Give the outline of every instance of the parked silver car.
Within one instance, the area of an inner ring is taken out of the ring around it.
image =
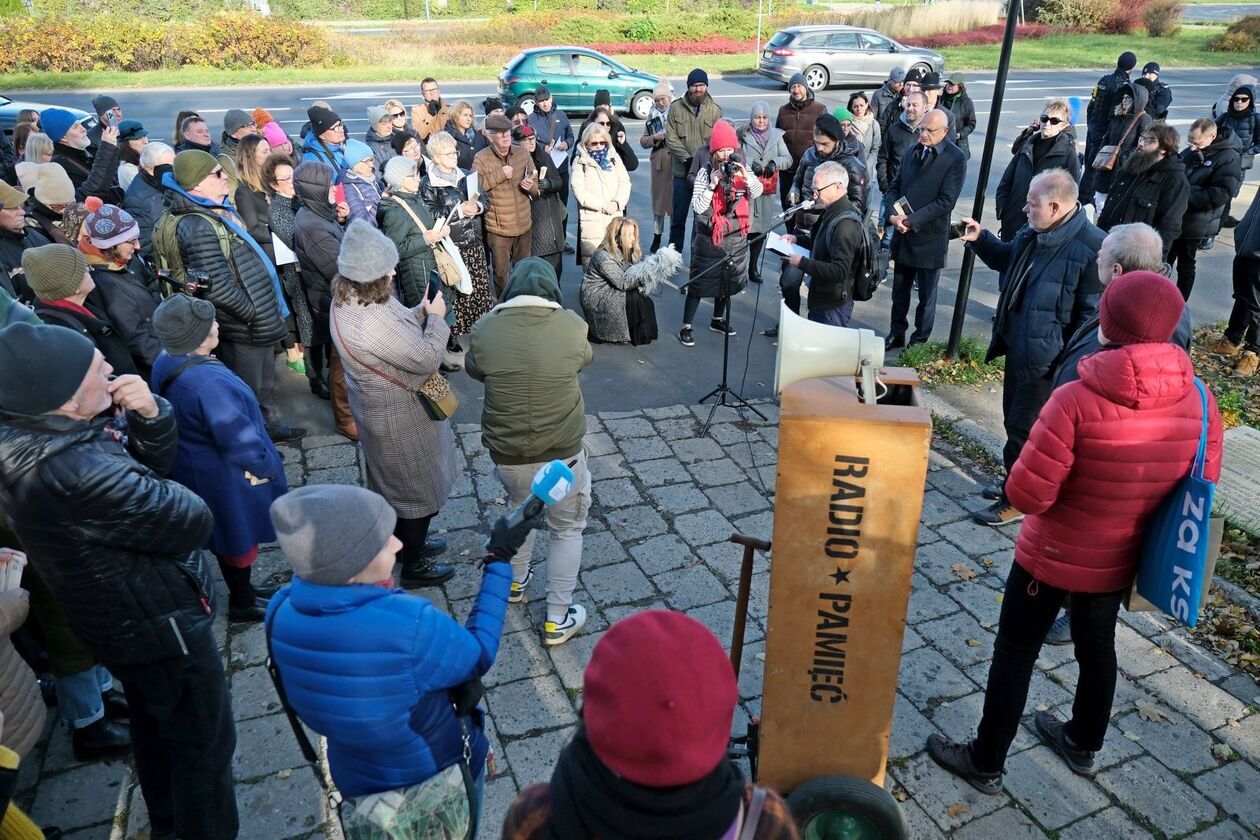
[[[906,46],[873,30],[843,25],[806,25],[779,30],[765,45],[759,60],[759,74],[786,83],[795,73],[803,73],[810,90],[819,91],[831,85],[852,85],[876,87],[883,82],[894,67],[901,67],[907,71],[913,68],[944,73],[944,59],[939,53],[927,49]]]

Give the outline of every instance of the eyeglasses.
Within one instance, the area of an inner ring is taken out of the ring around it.
[[[1063,118],[1049,116],[1044,114],[1040,116],[1040,122],[1044,124],[1059,125],[1066,122]]]
[[[345,131],[345,127],[343,123],[338,122],[329,128],[329,131]]]
[[[592,141],[587,144],[588,148],[603,147],[607,147],[607,142],[603,141]]]
[[[932,135],[938,132],[942,132],[946,130],[945,128],[939,128],[920,127],[917,132],[922,135]]]
[[[400,119],[404,119],[406,116],[405,110],[404,112],[393,112],[389,113],[389,117],[393,120]]]
[[[1138,144],[1144,145],[1148,145],[1157,143],[1156,138],[1148,136],[1141,136],[1137,140]]]

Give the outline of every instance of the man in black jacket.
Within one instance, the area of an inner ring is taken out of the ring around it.
[[[1168,252],[1168,261],[1177,268],[1177,285],[1187,302],[1195,282],[1197,253],[1205,240],[1218,234],[1232,196],[1237,194],[1244,176],[1237,140],[1227,127],[1218,127],[1210,117],[1204,117],[1192,124],[1188,133],[1188,146],[1181,154],[1189,187],[1187,206],[1180,234],[1173,242]]]
[[[169,145],[159,142],[150,142],[140,154],[138,173],[126,191],[122,205],[138,223],[140,230],[141,255],[151,262],[155,262],[151,242],[153,228],[164,211],[164,201],[165,191],[161,182],[163,175],[173,169],[175,152]]]
[[[99,146],[94,154],[89,151],[91,144],[85,129],[72,112],[59,108],[48,108],[41,112],[40,123],[54,144],[52,162],[60,164],[74,185],[77,198],[80,202],[93,195],[108,203],[119,204],[122,198],[117,176],[120,154],[118,147],[118,129],[116,125],[108,125],[102,129]]]
[[[69,329],[20,323],[0,330],[0,504],[42,580],[65,610],[76,635],[124,684],[130,711],[135,763],[154,836],[227,840],[237,836],[238,820],[232,774],[235,731],[222,661],[212,631],[214,589],[200,552],[212,529],[212,514],[196,493],[163,477],[176,455],[178,436],[170,404],[153,396],[141,378],[131,375],[111,378],[111,369],[89,340]]]
[[[1098,227],[1106,231],[1119,224],[1141,222],[1150,225],[1160,233],[1167,254],[1173,242],[1180,236],[1189,198],[1190,186],[1185,173],[1185,166],[1178,154],[1179,139],[1176,129],[1163,123],[1153,123],[1141,131],[1135,150],[1127,157],[1112,181],[1104,206],[1098,217]]]
[[[177,153],[172,173],[162,182],[167,189],[167,209],[175,218],[179,255],[186,270],[204,272],[210,280],[202,295],[215,305],[221,336],[216,356],[251,387],[258,399],[270,435],[275,442],[294,441],[305,434],[305,430],[281,424],[272,402],[275,378],[274,350],[286,332],[277,276],[261,247],[249,236],[242,221],[228,200],[228,178],[217,159],[197,149]]]
[[[1166,120],[1173,97],[1170,87],[1159,79],[1161,68],[1157,62],[1151,61],[1144,65],[1141,77],[1135,81],[1147,87],[1150,93],[1146,110],[1157,120]]]
[[[929,341],[934,322],[939,274],[944,265],[947,251],[950,215],[959,197],[965,176],[966,160],[962,152],[947,139],[948,119],[943,111],[934,108],[925,115],[919,128],[919,142],[906,150],[897,173],[889,185],[891,213],[887,224],[896,232],[892,244],[892,257],[895,261],[891,326],[885,344],[889,350],[906,346],[907,317],[912,289],[918,285],[918,305],[915,315],[915,329],[909,340],[911,345]]]
[[[905,110],[890,123],[882,138],[876,161],[877,179],[881,194],[881,223],[885,223],[891,211],[891,202],[899,196],[889,196],[890,185],[899,172],[905,152],[919,141],[919,130],[927,105],[927,97],[917,90],[904,96],[902,104]],[[891,225],[885,225],[881,246],[885,248],[890,247],[894,230]]]
[[[1127,50],[1118,57],[1116,69],[1098,80],[1092,91],[1090,101],[1087,107],[1087,137],[1084,161],[1085,167],[1080,187],[1080,195],[1084,197],[1087,203],[1091,202],[1094,192],[1092,163],[1098,151],[1105,143],[1105,137],[1115,107],[1118,103],[1118,90],[1128,83],[1130,74],[1136,66],[1137,58],[1133,52]]]
[[[1065,170],[1053,170],[1034,176],[1027,197],[1028,222],[1010,243],[1003,243],[990,232],[982,232],[979,223],[969,218],[963,239],[987,266],[1001,272],[1000,292],[987,361],[1005,355],[1003,390],[1003,420],[1007,438],[1002,455],[1007,472],[1015,464],[1039,413],[1053,390],[1049,376],[1067,341],[1085,320],[1094,316],[1101,293],[1097,254],[1104,237],[1080,208],[1076,183]],[[1001,494],[992,506],[973,515],[980,524],[996,526],[1018,521],[1023,515]]]
[[[28,224],[25,209],[26,195],[5,182],[0,182],[0,285],[12,298],[30,302],[33,298],[23,276],[22,255],[26,249],[48,244],[50,240],[37,225]]]
[[[809,320],[846,328],[853,310],[853,288],[854,266],[863,238],[862,217],[847,195],[849,178],[845,167],[838,162],[830,161],[820,164],[813,172],[813,193],[816,204],[826,210],[811,229],[806,241],[796,240],[799,244],[812,249],[809,257],[791,256],[786,259],[792,267],[811,276],[808,300]],[[846,214],[852,214],[852,218],[840,218]]]

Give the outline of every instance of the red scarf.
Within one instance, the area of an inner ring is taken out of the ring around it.
[[[712,241],[715,246],[720,247],[723,240],[730,230],[730,220],[727,216],[728,210],[725,191],[720,188],[714,191],[712,202]],[[750,229],[749,206],[746,190],[747,185],[742,176],[736,176],[732,182],[734,190],[741,194],[734,208],[741,236],[747,236]]]
[[[45,305],[67,310],[84,316],[99,320],[101,317],[84,306],[68,299],[60,299],[52,301],[44,301]]]

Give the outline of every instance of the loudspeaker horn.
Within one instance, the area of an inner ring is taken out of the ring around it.
[[[775,393],[781,393],[788,385],[807,379],[831,376],[864,376],[863,401],[872,405],[875,401],[874,375],[884,365],[884,342],[872,330],[836,327],[811,321],[796,314],[781,302],[775,376]]]

